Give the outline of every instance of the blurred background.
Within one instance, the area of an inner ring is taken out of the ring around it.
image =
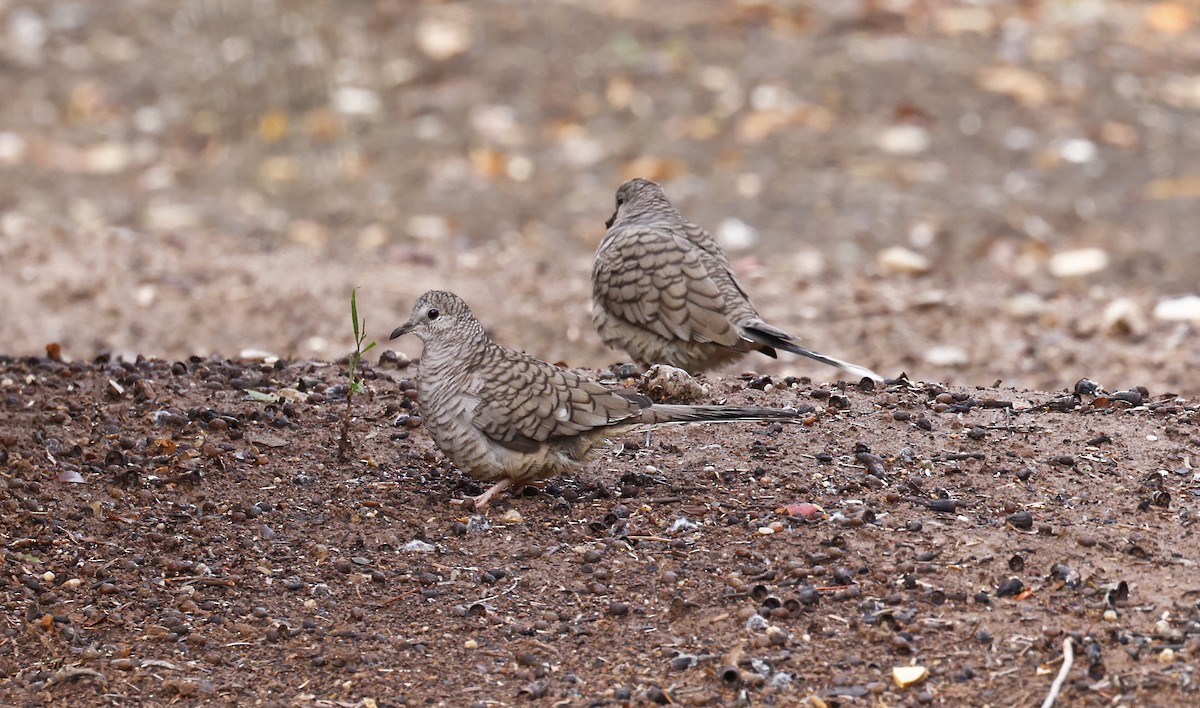
[[[590,263],[621,181],[637,175],[661,181],[683,214],[717,235],[767,320],[799,335],[812,348],[893,374],[958,383],[1061,389],[1085,375],[1113,388],[1140,385],[1197,396],[1200,233],[1200,2],[855,0],[797,2],[757,0],[357,1],[309,0],[0,0],[0,353],[25,356],[60,341],[68,358],[90,358],[101,352],[170,358],[260,351],[293,359],[342,357],[350,348],[349,293],[355,287],[371,338],[383,340],[424,289],[459,291],[500,341],[551,361],[596,367],[625,359],[602,346],[590,325]],[[733,368],[830,377],[834,372],[803,361],[754,357]],[[393,343],[409,357],[420,353],[415,340]]]

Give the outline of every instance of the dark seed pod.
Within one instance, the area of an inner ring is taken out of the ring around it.
[[[1110,396],[1111,400],[1121,401],[1135,407],[1143,404],[1143,398],[1141,393],[1135,390],[1116,392]]]
[[[1020,594],[1025,588],[1023,582],[1017,578],[1009,578],[998,587],[996,593],[998,597],[1014,596]]]
[[[1006,520],[1009,524],[1018,529],[1027,530],[1032,528],[1033,524],[1033,518],[1030,512],[1023,510],[1009,515]]]
[[[765,375],[752,378],[747,384],[747,388],[758,390],[765,390],[767,386],[772,384],[771,376]]]
[[[928,508],[933,512],[952,513],[956,511],[957,507],[957,502],[952,499],[936,499],[928,501]]]
[[[697,656],[686,654],[680,654],[671,659],[669,663],[671,670],[676,671],[683,671],[696,665],[698,661]]]
[[[820,599],[820,593],[812,586],[804,586],[798,589],[796,597],[800,604],[809,606],[816,605]]]

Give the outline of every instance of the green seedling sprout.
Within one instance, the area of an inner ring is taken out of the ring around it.
[[[344,462],[348,459],[351,447],[350,436],[350,423],[352,412],[352,403],[354,394],[365,392],[366,388],[362,381],[358,378],[358,370],[361,359],[364,354],[376,346],[376,342],[372,341],[364,346],[366,338],[365,319],[360,320],[357,309],[356,289],[352,289],[350,306],[355,347],[348,358],[348,377],[349,383],[346,394],[346,410],[343,418],[339,443],[339,460]]]

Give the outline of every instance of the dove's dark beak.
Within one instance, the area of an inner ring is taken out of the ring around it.
[[[393,340],[411,331],[415,325],[411,322],[407,322],[393,330],[388,340]]]
[[[605,222],[606,228],[611,228],[615,220],[617,215],[615,210],[611,217]]]

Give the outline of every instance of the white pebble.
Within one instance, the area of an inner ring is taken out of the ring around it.
[[[737,218],[726,218],[718,227],[716,238],[721,247],[728,250],[742,250],[752,247],[757,243],[759,236],[756,229]]]
[[[886,273],[901,274],[918,274],[927,272],[930,268],[930,263],[928,258],[921,254],[901,246],[892,246],[881,251],[877,257],[877,262],[880,269]]]
[[[1104,270],[1109,265],[1109,257],[1106,251],[1098,248],[1082,248],[1058,253],[1051,257],[1048,266],[1050,272],[1054,277],[1063,278],[1084,277]]]
[[[1200,296],[1191,294],[1159,301],[1153,310],[1153,315],[1156,319],[1168,321],[1177,321],[1200,320]]]
[[[4,164],[11,165],[19,163],[24,157],[26,152],[26,142],[24,138],[17,133],[9,132],[0,132],[0,164]]]
[[[1096,145],[1089,140],[1083,139],[1073,139],[1063,142],[1059,149],[1061,157],[1068,162],[1075,164],[1082,164],[1090,162],[1096,157],[1097,151]]]
[[[462,7],[446,7],[437,15],[425,18],[418,24],[416,32],[417,45],[426,56],[437,61],[443,61],[462,54],[469,50],[473,43],[473,33],[470,25],[471,17]]]
[[[109,175],[118,173],[126,169],[132,161],[132,153],[126,144],[114,141],[107,141],[89,147],[85,153],[85,167],[89,173],[99,175]]]
[[[929,349],[925,352],[924,359],[927,363],[936,366],[947,366],[949,367],[967,365],[970,360],[969,354],[962,347],[948,346],[937,346]]]
[[[876,140],[877,147],[890,154],[901,155],[915,155],[923,152],[930,147],[931,141],[929,132],[921,126],[911,124],[892,125],[879,133]]]
[[[1016,295],[1005,301],[1004,310],[1010,317],[1020,320],[1027,320],[1037,318],[1046,311],[1046,302],[1036,293],[1029,292]]]
[[[377,93],[368,89],[345,86],[337,89],[334,93],[332,102],[334,108],[339,114],[351,116],[369,116],[378,113],[382,107],[382,101]]]

